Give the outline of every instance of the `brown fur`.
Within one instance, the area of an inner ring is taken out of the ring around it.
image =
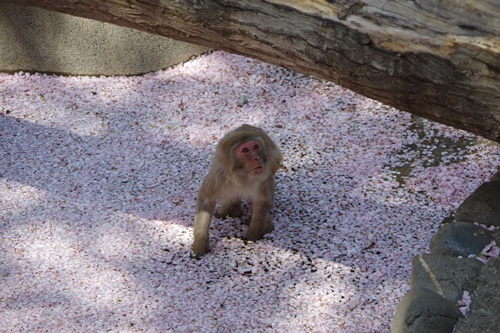
[[[210,220],[214,214],[218,217],[232,216],[241,217],[241,200],[244,199],[252,203],[252,215],[246,235],[247,240],[255,241],[261,238],[264,234],[274,229],[269,212],[274,202],[274,196],[275,188],[274,175],[281,166],[282,156],[277,146],[262,129],[249,125],[242,125],[224,136],[219,143],[211,163],[209,171],[203,182],[199,191],[196,206],[196,214],[194,222],[194,240],[192,248],[196,256],[200,256],[209,251],[209,232]],[[237,157],[236,151],[238,147],[249,141],[258,141],[262,148],[260,155],[264,165],[262,174],[251,174],[249,169],[245,163]],[[215,213],[216,200],[222,201],[219,208]]]

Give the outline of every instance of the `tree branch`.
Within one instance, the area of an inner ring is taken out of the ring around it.
[[[30,5],[137,29],[184,41],[244,55],[326,79],[397,108],[438,122],[475,133],[500,143],[500,21],[498,17],[500,6],[497,0],[485,0],[475,3],[447,0],[437,2],[432,0],[378,0],[367,2],[347,0],[332,1],[320,0],[190,0],[167,1],[154,0],[0,0],[4,2]]]

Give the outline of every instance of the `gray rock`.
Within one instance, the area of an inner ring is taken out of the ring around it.
[[[484,265],[475,258],[468,259],[454,258],[446,256],[433,254],[422,254],[414,257],[412,261],[412,275],[410,284],[411,288],[424,287],[440,295],[439,287],[447,300],[455,304],[462,298],[463,292],[467,287],[471,279],[477,276],[479,269]]]
[[[425,288],[414,288],[409,291],[402,299],[398,305],[392,326],[392,333],[451,333],[456,322],[462,315],[456,306],[448,300],[442,297],[430,290]]]
[[[498,246],[499,244],[500,246],[500,229],[497,229],[497,230],[493,232],[492,237],[492,238]]]
[[[500,227],[500,181],[496,180],[500,175],[495,174],[492,178],[494,181],[484,183],[475,190],[457,209],[455,216],[455,220],[459,222],[466,222],[484,224],[489,226],[492,225]]]
[[[477,332],[486,333],[496,333],[500,332],[500,317],[499,313],[500,305],[500,258],[493,258],[483,266],[476,278],[472,280],[470,287],[472,302],[469,312],[465,318],[459,320],[456,326],[456,333],[473,333]]]
[[[246,104],[248,104],[248,100],[246,96],[242,96],[238,99],[237,104],[240,108],[241,107]]]
[[[463,222],[455,222],[453,223],[446,224],[440,228],[438,230],[431,239],[429,247],[432,254],[439,254],[454,257],[462,256],[467,257],[471,254],[478,254],[491,242],[492,232],[474,224]]]
[[[495,173],[490,179],[490,181],[500,181],[500,171],[499,171]]]

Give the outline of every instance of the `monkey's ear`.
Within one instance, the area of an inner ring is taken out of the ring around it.
[[[228,152],[227,148],[220,144],[219,144],[216,149],[215,153],[213,157],[212,163],[215,165],[228,166],[231,161],[230,155]]]
[[[281,167],[281,163],[282,165],[283,158],[280,152],[278,151],[275,155],[267,160],[273,161],[275,162],[271,165],[271,169],[273,176]]]

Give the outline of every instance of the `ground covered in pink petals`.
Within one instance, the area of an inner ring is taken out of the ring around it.
[[[500,164],[500,146],[473,135],[411,116],[337,86],[244,57],[216,52],[167,70],[139,77],[63,77],[33,74],[0,75],[0,324],[13,332],[389,332],[396,305],[409,288],[412,256],[427,251],[429,240],[440,224],[475,188],[497,171]],[[276,204],[272,211],[276,229],[256,244],[240,240],[246,229],[239,219],[213,220],[211,230],[212,252],[200,260],[190,259],[195,198],[218,139],[229,130],[245,123],[261,127],[273,137],[284,154],[283,168],[277,172]]]

